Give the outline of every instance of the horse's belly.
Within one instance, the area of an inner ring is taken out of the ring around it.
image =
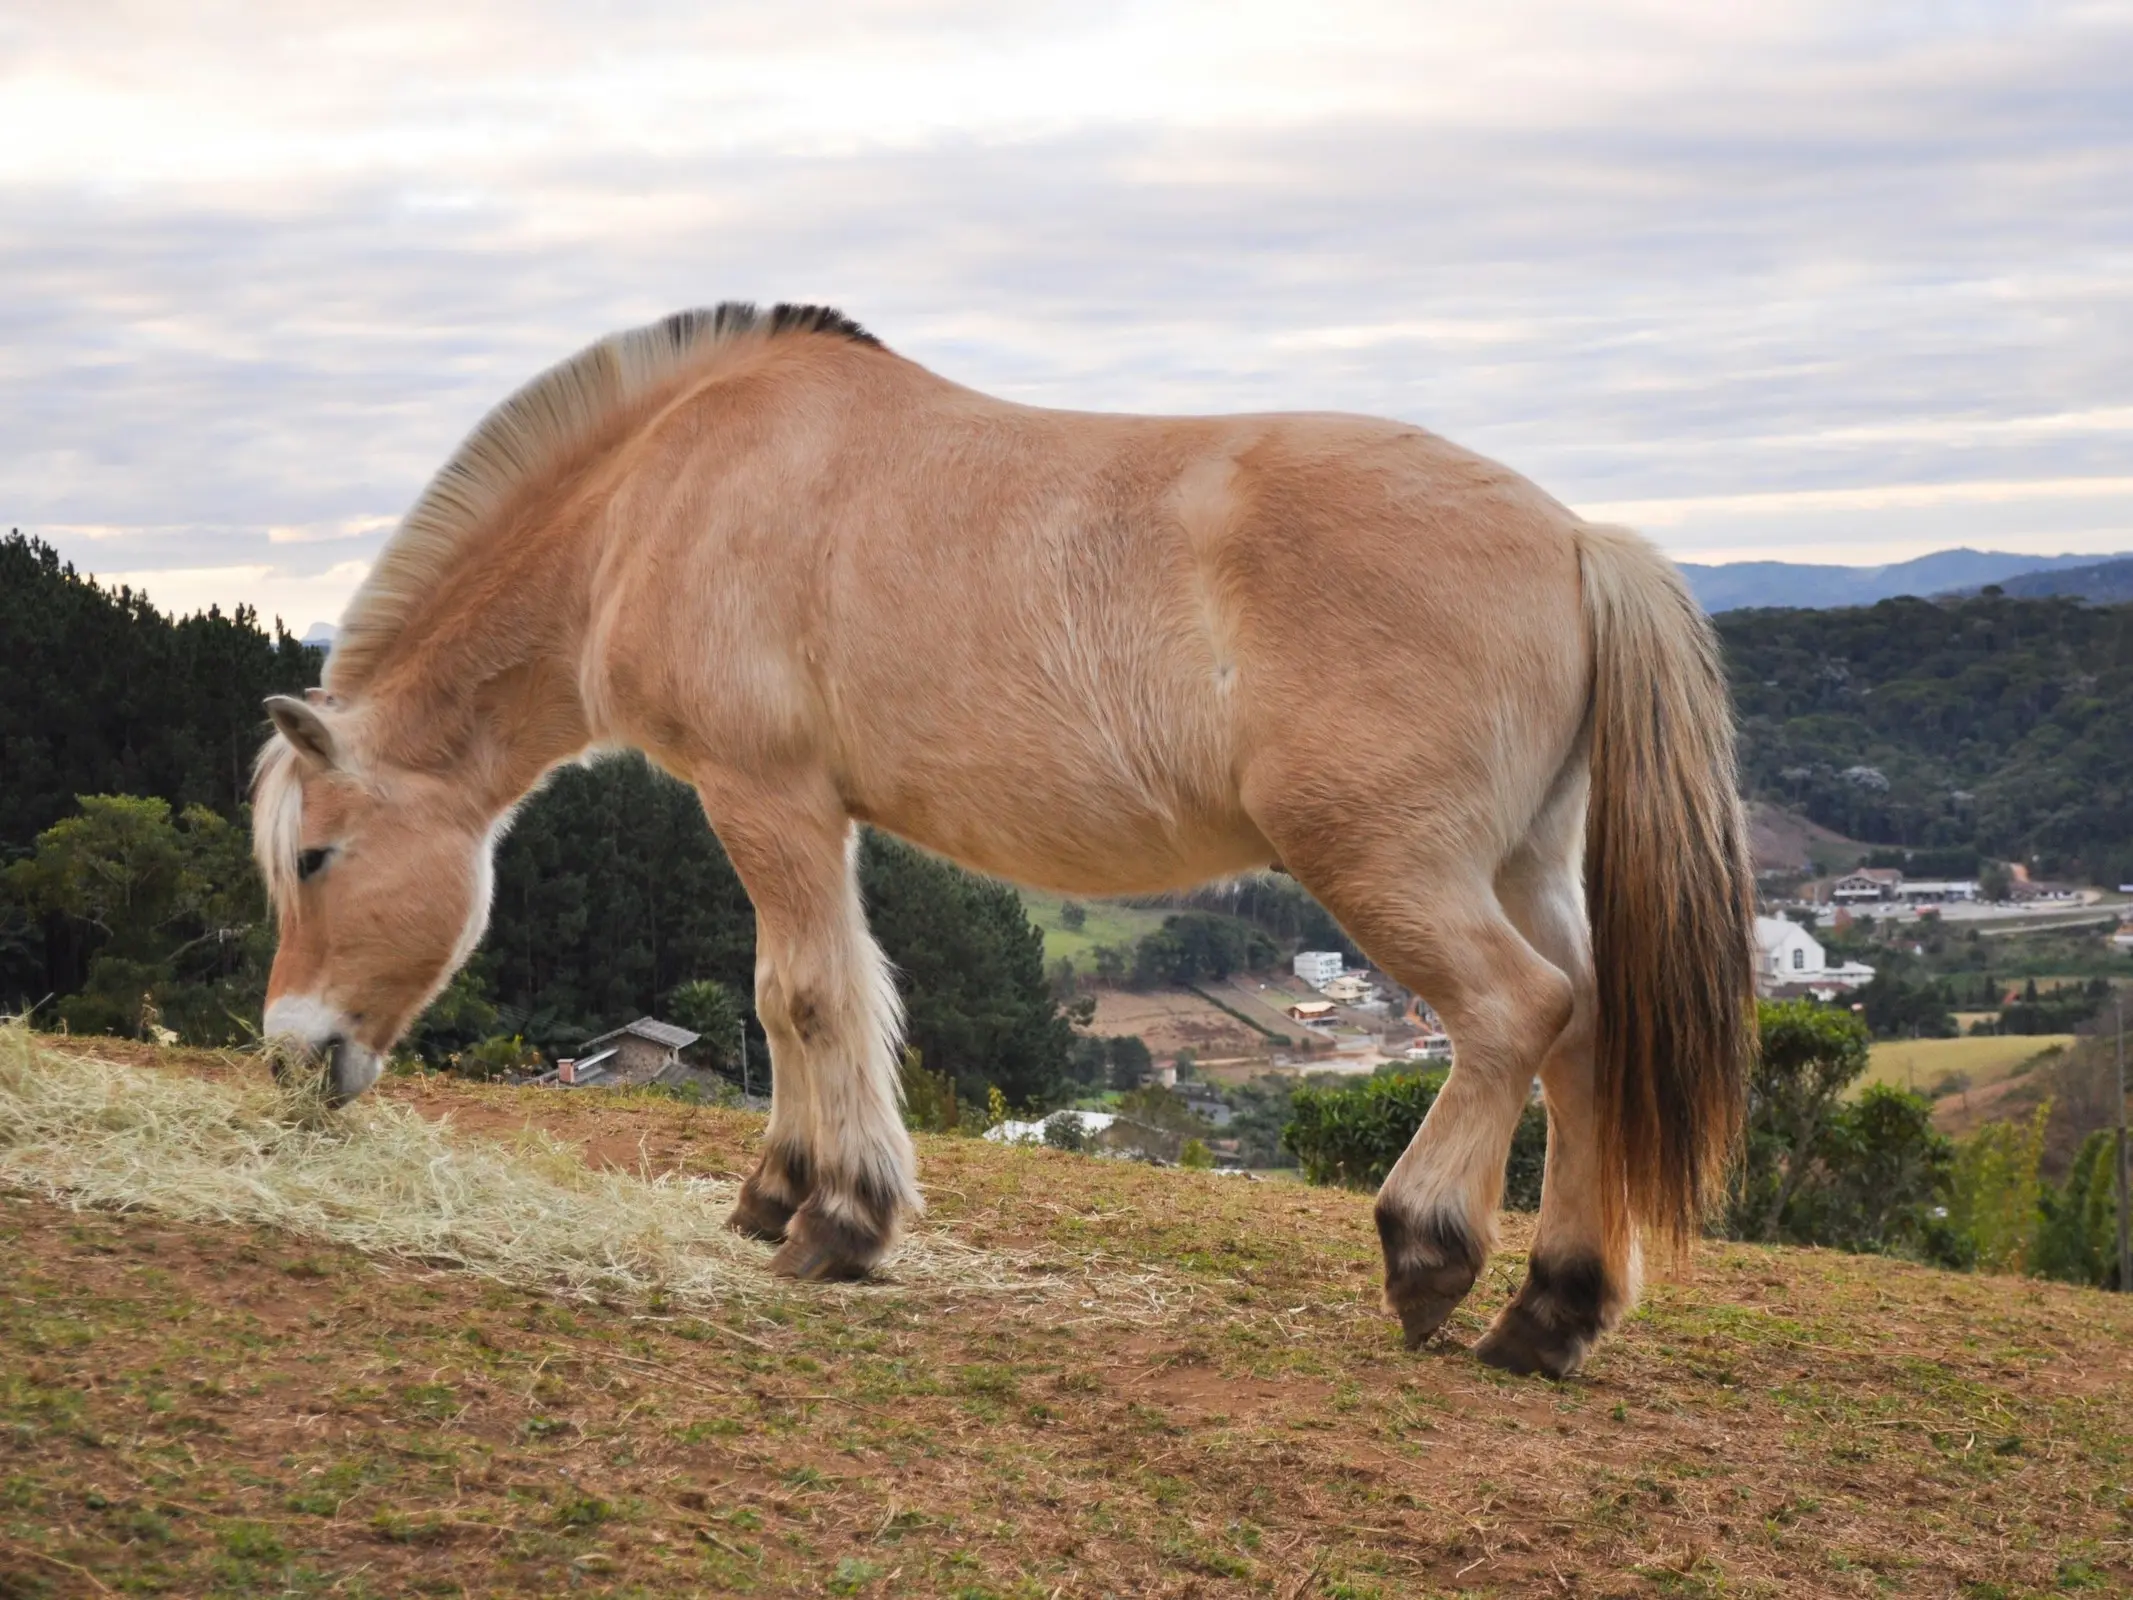
[[[1182,887],[1265,866],[1275,853],[1232,795],[1152,790],[1087,774],[1047,784],[1028,772],[936,773],[934,781],[851,807],[853,814],[978,871],[1033,886],[1088,895],[1150,892]]]

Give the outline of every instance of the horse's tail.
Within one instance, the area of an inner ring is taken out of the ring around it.
[[[1737,783],[1733,714],[1714,632],[1674,566],[1644,539],[1626,530],[1587,526],[1578,533],[1584,605],[1593,656],[1585,881],[1597,986],[1597,1093],[1603,1217],[1609,1240],[1622,1240],[1636,1224],[1673,1251],[1693,1236],[1720,1192],[1740,1129],[1755,1043],[1753,969],[1754,879]]]

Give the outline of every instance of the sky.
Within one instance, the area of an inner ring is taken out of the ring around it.
[[[1709,4],[1707,0],[1140,4],[914,0],[740,6],[680,0],[231,4],[38,0],[0,14],[0,519],[177,611],[248,602],[300,632],[338,611],[429,475],[485,409],[541,368],[607,331],[722,298],[835,303],[900,351],[962,382],[1032,404],[1143,411],[1348,410],[1409,419],[1509,463],[1588,516],[1639,525],[1681,559],[1886,562],[1954,545],[2050,553],[2133,548],[2133,4]]]

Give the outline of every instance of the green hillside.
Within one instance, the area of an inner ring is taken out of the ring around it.
[[[1819,824],[1872,844],[1981,852],[1991,858],[2024,861],[2043,875],[2111,883],[2133,878],[2133,606],[2094,607],[2069,599],[2022,599],[1985,595],[1959,601],[1892,600],[1856,609],[1733,611],[1715,619],[1742,719],[1742,777],[1752,795],[1793,805]]]
[[[1140,908],[1109,900],[1078,899],[1026,888],[1018,891],[1029,918],[1044,934],[1044,959],[1048,969],[1060,960],[1072,961],[1079,969],[1087,969],[1089,953],[1102,944],[1129,950],[1141,937],[1161,929],[1166,910]],[[1081,908],[1084,920],[1078,929],[1067,927],[1061,911],[1070,900]]]

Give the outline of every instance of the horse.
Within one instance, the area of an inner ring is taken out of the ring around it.
[[[1035,408],[978,394],[900,356],[834,309],[728,303],[608,336],[533,379],[484,418],[421,494],[342,615],[318,689],[274,700],[254,785],[255,850],[279,924],[262,1031],[314,1063],[337,1101],[355,1096],[485,931],[494,848],[516,805],[558,765],[630,746],[693,786],[757,913],[755,1000],[775,1074],[767,1131],[730,1224],[775,1245],[772,1270],[802,1281],[866,1277],[923,1205],[899,1101],[899,999],[855,882],[857,828],[878,827],[979,872],[1074,895],[1150,894],[1267,868],[1291,873],[1384,970],[1435,1008],[1455,1047],[1450,1076],[1375,1200],[1388,1308],[1419,1346],[1468,1294],[1492,1246],[1509,1145],[1537,1076],[1549,1123],[1542,1202],[1524,1281],[1474,1349],[1489,1364],[1564,1377],[1634,1302],[1645,1249],[1681,1247],[1717,1195],[1738,1132],[1752,1047],[1752,886],[1727,693],[1710,627],[1669,561],[1635,533],[1587,523],[1517,474],[1413,425],[1339,414],[1142,417]]]

